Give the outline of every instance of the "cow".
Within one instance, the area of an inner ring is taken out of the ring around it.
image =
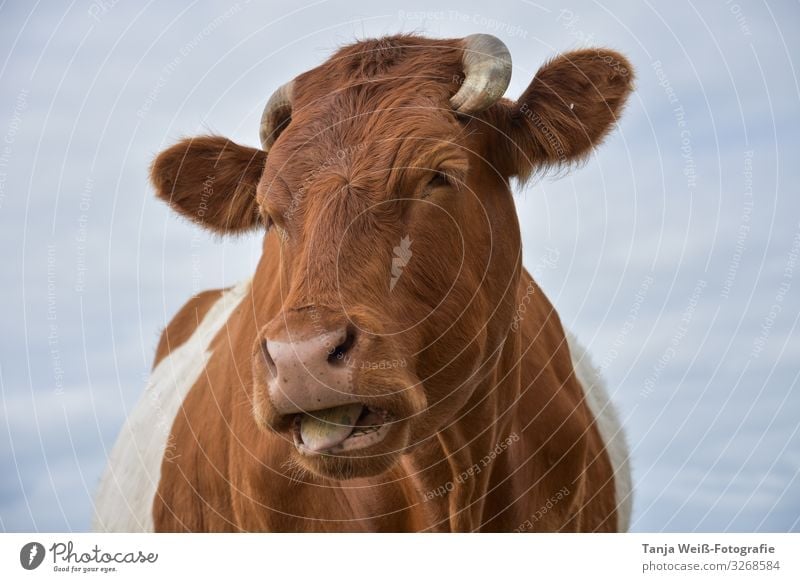
[[[448,40],[401,35],[361,41],[338,50],[327,61],[276,90],[265,106],[260,125],[261,149],[240,145],[218,135],[187,138],[157,155],[150,173],[157,196],[183,217],[218,235],[262,232],[263,249],[252,277],[226,289],[204,291],[189,300],[162,332],[146,392],[128,418],[111,453],[95,501],[94,528],[105,531],[226,532],[506,532],[519,531],[613,532],[629,528],[632,486],[625,437],[601,379],[583,348],[563,327],[553,306],[522,264],[521,233],[510,185],[550,171],[566,169],[585,159],[613,128],[633,87],[633,69],[623,56],[611,50],[586,48],[556,56],[541,67],[517,101],[504,98],[512,70],[509,49],[494,35],[479,34]]]

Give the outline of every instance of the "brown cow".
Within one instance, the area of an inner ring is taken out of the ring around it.
[[[213,531],[616,531],[629,527],[630,481],[624,438],[605,392],[581,348],[567,336],[551,304],[521,265],[520,230],[508,181],[584,159],[612,128],[632,88],[632,69],[623,56],[605,49],[578,50],[545,63],[517,102],[502,99],[512,71],[507,47],[489,34],[457,40],[435,40],[405,35],[355,43],[274,93],[262,117],[262,150],[239,145],[219,136],[183,140],[158,156],[151,171],[157,194],[182,215],[217,233],[265,232],[262,256],[251,279],[227,290],[208,291],[191,299],[163,332],[146,394],[127,422],[114,449],[97,498],[96,528],[110,530]]]

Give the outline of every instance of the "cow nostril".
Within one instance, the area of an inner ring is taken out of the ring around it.
[[[261,343],[261,350],[264,362],[266,365],[273,379],[277,376],[277,368],[273,358],[269,352],[267,340]]]
[[[348,326],[345,333],[345,338],[341,343],[329,351],[327,358],[327,361],[332,364],[335,364],[343,362],[346,355],[352,348],[356,339],[356,334],[355,329],[350,326]]]

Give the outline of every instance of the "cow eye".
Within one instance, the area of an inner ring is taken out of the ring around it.
[[[431,178],[428,184],[428,189],[432,189],[442,187],[450,186],[451,184],[449,179],[447,175],[443,172],[437,171]]]
[[[452,183],[449,177],[443,171],[436,171],[430,178],[422,193],[422,198],[427,198],[434,192],[443,188],[452,186]]]

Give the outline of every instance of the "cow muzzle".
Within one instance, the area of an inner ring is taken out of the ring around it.
[[[393,433],[401,433],[404,419],[413,414],[414,381],[403,358],[399,357],[391,341],[373,333],[367,333],[359,323],[338,315],[331,310],[312,307],[282,313],[261,331],[254,347],[255,409],[256,420],[276,432],[289,436],[297,451],[304,457],[357,455],[366,451],[372,453]]]

